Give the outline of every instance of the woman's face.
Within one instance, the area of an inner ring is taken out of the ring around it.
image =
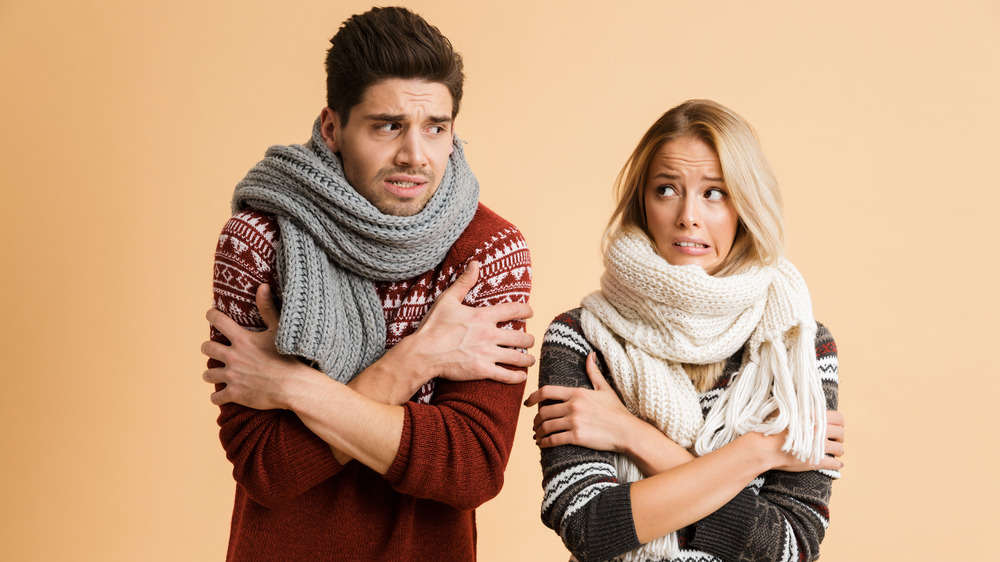
[[[672,265],[697,264],[710,274],[716,273],[732,247],[737,230],[738,216],[728,194],[717,154],[710,146],[697,138],[683,137],[664,144],[654,156],[649,166],[644,195],[647,226],[660,255]]]

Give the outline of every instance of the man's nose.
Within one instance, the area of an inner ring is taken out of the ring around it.
[[[404,133],[401,137],[401,141],[396,156],[395,163],[399,166],[406,167],[419,168],[426,167],[428,163],[426,155],[422,133],[419,129],[411,128]]]

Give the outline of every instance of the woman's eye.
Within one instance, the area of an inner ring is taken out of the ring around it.
[[[726,194],[721,189],[713,188],[708,190],[705,194],[705,198],[711,200],[721,200],[725,198]]]
[[[669,185],[663,185],[656,188],[658,195],[663,196],[672,196],[677,194],[676,190],[673,186]]]

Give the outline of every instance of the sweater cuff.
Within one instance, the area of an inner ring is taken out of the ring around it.
[[[586,558],[597,560],[605,560],[634,550],[642,546],[637,537],[631,509],[631,483],[612,487],[602,492],[594,503],[594,512],[589,519],[590,523],[587,528],[587,550],[590,555]]]
[[[756,508],[757,494],[749,488],[744,488],[739,494],[719,509],[696,523],[694,537],[691,544],[695,548],[712,554],[724,560],[738,560],[748,541]]]
[[[412,444],[412,420],[411,403],[403,403],[404,415],[403,427],[400,437],[400,441],[396,456],[385,477],[390,484],[394,485],[399,485],[403,480],[405,476],[411,454]]]

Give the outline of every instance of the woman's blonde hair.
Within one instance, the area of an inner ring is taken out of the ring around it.
[[[666,112],[646,132],[618,175],[614,190],[617,204],[605,234],[605,244],[609,243],[623,230],[642,232],[652,245],[654,239],[648,229],[645,213],[645,190],[650,164],[661,147],[672,140],[689,137],[703,141],[718,154],[727,191],[739,218],[734,244],[715,275],[726,276],[738,273],[754,265],[770,264],[783,254],[783,226],[781,197],[777,181],[764,156],[753,128],[738,114],[711,100],[689,100]]]
[[[666,112],[646,132],[618,175],[615,184],[616,207],[607,227],[604,238],[605,249],[624,230],[642,233],[655,248],[652,236],[648,229],[645,212],[645,191],[650,164],[662,146],[673,140],[690,137],[703,141],[718,154],[727,192],[738,215],[738,225],[733,245],[714,276],[726,276],[739,273],[752,266],[772,264],[783,254],[783,225],[781,197],[777,181],[764,156],[754,130],[741,116],[712,100],[689,100]],[[724,362],[703,365],[685,364],[685,369],[698,391],[710,389],[724,369]]]

